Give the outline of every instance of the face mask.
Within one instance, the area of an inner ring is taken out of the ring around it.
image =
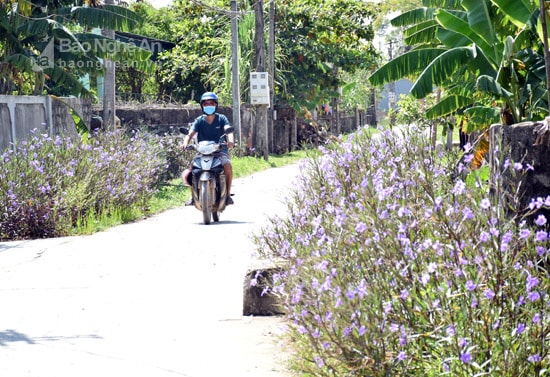
[[[203,112],[208,115],[213,115],[216,109],[216,107],[214,106],[204,106],[203,108]]]

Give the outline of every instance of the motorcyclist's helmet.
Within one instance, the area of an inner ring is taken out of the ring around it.
[[[212,100],[216,102],[217,105],[218,103],[218,96],[213,92],[206,92],[201,96],[200,103],[202,105],[204,101],[208,100]]]
[[[217,112],[218,102],[218,97],[215,93],[211,92],[206,92],[201,96],[200,103],[202,109],[204,114],[208,115],[212,115],[216,110]],[[208,100],[211,100],[215,102],[215,106],[214,107],[210,106],[206,106],[206,108],[205,109],[204,102]]]

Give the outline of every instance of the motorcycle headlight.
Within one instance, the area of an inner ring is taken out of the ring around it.
[[[218,150],[219,149],[219,145],[214,143],[199,143],[197,149],[199,153],[209,155],[207,154],[212,154]]]

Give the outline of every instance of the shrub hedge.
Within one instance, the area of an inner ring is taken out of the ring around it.
[[[91,214],[106,214],[119,208],[144,207],[150,197],[154,194],[161,177],[167,170],[166,149],[160,138],[138,132],[128,135],[121,132],[98,133],[86,142],[67,137],[53,137],[35,132],[31,138],[19,142],[0,156],[0,240],[8,240],[64,236],[70,234],[74,226]]]
[[[384,132],[373,139],[361,130],[343,143],[324,146],[322,158],[307,160],[288,204],[288,216],[275,218],[255,238],[261,256],[285,260],[288,267],[275,277],[271,292],[280,296],[289,319],[288,339],[296,350],[295,368],[308,376],[538,376],[547,373],[549,365],[549,309],[548,238],[547,219],[540,214],[532,226],[520,219],[508,218],[499,197],[489,195],[481,181],[474,188],[457,178],[455,160],[434,152],[421,138],[412,133],[398,137]],[[533,208],[550,205],[550,198],[539,198],[531,203]],[[519,173],[524,169],[521,164],[509,162],[507,168]]]

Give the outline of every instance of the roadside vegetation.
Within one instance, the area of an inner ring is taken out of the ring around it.
[[[543,376],[549,369],[548,339],[550,322],[546,313],[550,300],[550,276],[548,272],[548,222],[543,215],[535,216],[532,223],[512,216],[495,195],[490,195],[487,181],[469,175],[469,184],[459,177],[465,177],[472,155],[463,160],[466,166],[457,166],[454,152],[436,152],[422,134],[413,130],[400,139],[386,132],[373,138],[362,132],[352,135],[344,142],[326,145],[320,158],[304,160],[305,172],[288,203],[288,214],[273,220],[255,239],[259,252],[264,257],[285,261],[285,268],[266,289],[280,298],[289,319],[286,342],[296,351],[292,366],[303,376]],[[519,178],[528,167],[510,161],[504,173]],[[548,198],[539,198],[530,203],[533,211],[548,203]]]
[[[0,241],[23,239],[43,238],[92,233],[116,225],[137,220],[183,204],[191,196],[188,188],[184,186],[179,176],[192,157],[192,152],[182,152],[180,135],[160,137],[140,132],[129,135],[122,132],[97,133],[85,142],[77,140],[35,133],[32,137],[0,155]],[[298,151],[279,156],[272,156],[268,161],[251,157],[234,155],[232,159],[236,178],[251,174],[258,171],[295,162],[307,156],[305,151]]]

